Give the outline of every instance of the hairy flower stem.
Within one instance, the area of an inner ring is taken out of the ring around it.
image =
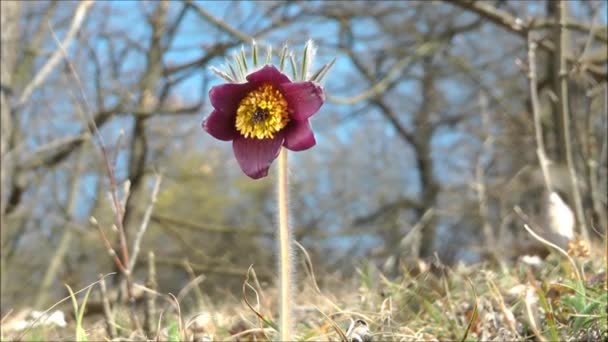
[[[290,299],[292,267],[291,260],[291,235],[289,230],[288,183],[287,150],[283,147],[279,153],[278,162],[278,198],[279,230],[278,234],[279,242],[279,253],[280,303],[279,316],[280,324],[280,341],[291,341],[291,320]]]

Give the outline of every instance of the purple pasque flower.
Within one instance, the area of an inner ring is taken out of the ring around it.
[[[243,172],[254,180],[265,177],[271,164],[277,157],[282,146],[293,151],[300,151],[308,149],[315,145],[316,141],[308,119],[319,110],[325,99],[323,88],[317,83],[312,81],[293,82],[273,65],[269,64],[246,76],[245,83],[227,83],[213,87],[209,92],[210,101],[214,109],[202,124],[203,129],[219,140],[232,141],[235,156]]]

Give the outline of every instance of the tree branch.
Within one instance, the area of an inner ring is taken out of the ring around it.
[[[371,213],[365,215],[357,218],[353,221],[353,225],[357,226],[371,223],[375,221],[383,216],[387,213],[395,210],[404,209],[414,209],[421,210],[426,209],[421,203],[414,199],[406,197],[402,197],[394,201],[381,206]]]
[[[519,35],[523,38],[527,38],[528,32],[535,29],[535,23],[525,23],[522,19],[514,17],[507,12],[501,10],[484,1],[468,0],[443,0],[446,2],[454,5],[471,12],[475,13],[508,30]],[[599,82],[605,82],[608,77],[608,72],[605,71],[605,63],[600,65],[588,65],[586,70]],[[556,46],[550,42],[546,41],[540,41],[538,46],[545,50],[552,52],[556,50]],[[568,62],[576,64],[578,62],[573,56],[567,56],[566,59]],[[580,26],[572,24],[575,28]]]
[[[58,47],[44,65],[26,87],[25,87],[23,92],[17,103],[16,107],[18,108],[22,107],[29,98],[32,92],[43,83],[55,67],[62,57],[62,51]],[[74,15],[72,22],[68,31],[61,44],[66,50],[68,48],[86,16],[87,12],[94,3],[94,0],[87,0],[79,3]]]

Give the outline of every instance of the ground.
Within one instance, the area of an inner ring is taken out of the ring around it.
[[[357,276],[345,280],[338,276],[314,274],[309,267],[299,274],[294,309],[296,339],[301,340],[332,340],[417,341],[424,340],[503,341],[509,340],[562,341],[607,341],[606,314],[606,257],[600,249],[587,255],[563,255],[553,251],[546,259],[522,258],[506,263],[485,263],[447,267],[439,264],[431,265],[422,262],[393,279],[388,279],[373,265],[364,263],[358,268]],[[228,295],[223,298],[211,298],[204,294],[205,286],[188,286],[176,297],[180,303],[179,309],[170,295],[164,295],[157,302],[157,312],[153,339],[163,340],[220,341],[266,340],[275,338],[276,291],[274,287],[260,285],[252,274],[243,286],[248,304],[240,297]],[[69,317],[67,326],[62,328],[53,325],[32,327],[19,331],[8,329],[16,314],[10,313],[3,318],[2,340],[109,340],[103,315],[84,315],[81,325]],[[133,329],[127,308],[115,308],[114,317],[119,340],[142,340],[144,334]],[[81,309],[84,299],[82,291],[76,298]],[[194,301],[199,305],[186,305]],[[142,315],[140,324],[146,320]]]

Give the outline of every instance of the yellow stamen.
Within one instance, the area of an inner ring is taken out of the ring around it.
[[[247,94],[240,102],[237,110],[236,121],[236,128],[243,136],[247,138],[251,137],[259,139],[263,139],[274,138],[274,134],[284,128],[287,124],[289,120],[287,106],[287,102],[281,92],[273,86],[269,84],[265,84]]]

